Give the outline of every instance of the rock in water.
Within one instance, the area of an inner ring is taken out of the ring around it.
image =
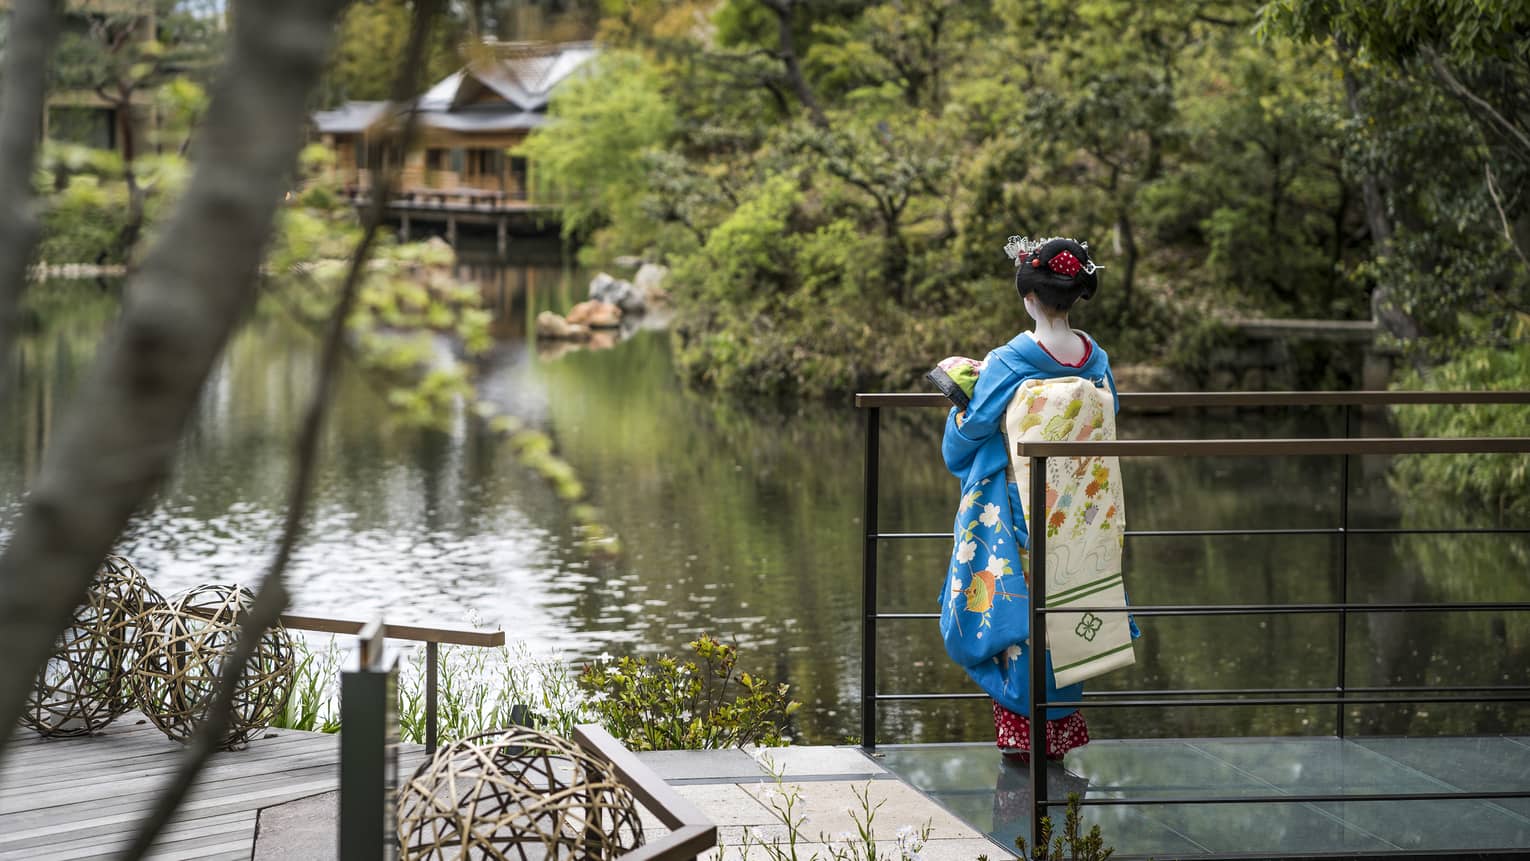
[[[589,329],[582,325],[570,323],[561,316],[553,312],[543,310],[536,318],[536,334],[539,339],[570,340],[587,340],[590,336]]]
[[[668,267],[653,263],[644,263],[634,277],[633,284],[639,296],[645,304],[649,305],[666,301],[669,296],[663,285],[669,273]]]
[[[640,313],[643,309],[642,297],[631,282],[615,278],[603,272],[596,275],[590,282],[589,299],[616,305],[625,313]]]
[[[613,329],[619,327],[623,312],[621,308],[613,304],[596,300],[587,300],[576,305],[568,312],[567,323],[586,326],[592,329]]]

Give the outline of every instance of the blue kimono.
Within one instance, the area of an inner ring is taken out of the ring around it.
[[[954,545],[945,585],[941,589],[941,632],[949,655],[1001,706],[1020,715],[1029,715],[1029,610],[1027,590],[1023,574],[1028,537],[1018,486],[1005,480],[1009,459],[1002,432],[1007,409],[1020,385],[1028,379],[1078,376],[1108,386],[1113,396],[1117,392],[1106,352],[1085,335],[1091,349],[1082,366],[1076,367],[1059,363],[1025,332],[989,353],[962,423],[957,425],[958,409],[950,410],[941,449],[947,468],[961,481],[961,498],[954,525]],[[1047,701],[1080,699],[1082,684],[1056,689],[1048,657]],[[1076,709],[1047,709],[1048,720],[1065,717]]]

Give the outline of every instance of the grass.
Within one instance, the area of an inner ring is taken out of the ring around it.
[[[512,709],[519,704],[529,707],[536,726],[568,737],[574,725],[592,719],[568,665],[556,657],[536,655],[525,643],[493,648],[441,646],[438,669],[438,736],[443,743],[511,726]],[[296,668],[293,692],[274,727],[306,731],[337,732],[339,728],[339,671],[347,650],[332,637],[319,646],[299,638],[295,644]],[[399,664],[399,723],[402,742],[425,743],[425,649],[413,648]]]

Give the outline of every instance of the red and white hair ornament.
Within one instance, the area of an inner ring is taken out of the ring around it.
[[[1004,248],[1006,255],[1012,259],[1017,267],[1028,261],[1032,267],[1039,268],[1043,265],[1036,252],[1047,243],[1064,237],[1047,237],[1031,241],[1027,236],[1010,236]],[[1091,274],[1104,267],[1090,261],[1086,263],[1080,260],[1069,251],[1065,250],[1057,254],[1046,264],[1050,270],[1065,277],[1072,278],[1080,272]],[[1077,242],[1087,253],[1088,245],[1084,242]]]

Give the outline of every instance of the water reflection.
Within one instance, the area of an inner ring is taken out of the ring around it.
[[[589,274],[569,269],[557,248],[525,251],[528,263],[509,267],[465,259],[459,272],[482,283],[499,341],[482,366],[482,396],[551,431],[626,549],[617,561],[592,563],[580,555],[554,495],[465,414],[445,434],[387,430],[386,408],[367,382],[348,372],[338,389],[317,483],[314,524],[292,570],[298,609],[353,617],[380,610],[396,620],[461,625],[474,618],[578,659],[617,650],[675,650],[703,630],[743,644],[749,668],[790,681],[805,703],[798,726],[809,740],[834,743],[858,731],[862,418],[847,403],[766,405],[686,391],[674,377],[663,332],[636,331],[613,349],[538,358],[526,335],[537,310],[562,309],[581,297]],[[164,590],[260,576],[280,525],[294,429],[311,388],[316,341],[277,314],[262,314],[234,340],[187,432],[174,478],[127,533],[122,547]],[[1333,458],[1145,460],[1127,462],[1126,485],[1132,529],[1330,527],[1339,523],[1339,462]],[[1145,618],[1136,667],[1101,681],[1096,690],[1333,686],[1337,623],[1332,617],[1284,615],[1265,618]],[[1339,597],[1339,541],[1324,536],[1144,538],[1128,544],[1128,583],[1136,603],[1330,601]],[[1473,616],[1372,614],[1349,621],[1350,685],[1525,683],[1530,649],[1530,619],[1484,612]],[[1530,541],[1523,537],[1352,537],[1348,561],[1351,598],[1377,601],[1530,600]],[[117,301],[109,291],[83,286],[44,307],[37,331],[25,338],[0,452],[9,519],[60,407],[88,362]],[[945,528],[956,487],[939,462],[937,410],[886,414],[881,529],[921,531]],[[1332,734],[1335,708],[1093,709],[1090,728],[1096,737]],[[884,623],[879,666],[882,691],[967,690],[966,678],[945,660],[932,622]],[[1133,437],[1293,436],[1336,432],[1336,415],[1300,412],[1282,415],[1124,416],[1123,434]],[[1499,706],[1354,706],[1348,714],[1350,732],[1417,733],[1526,729],[1524,710]],[[1352,523],[1368,526],[1489,525],[1487,514],[1399,498],[1386,486],[1384,460],[1353,464]],[[884,542],[880,604],[884,610],[931,610],[948,549],[936,542]],[[970,702],[896,706],[883,710],[882,740],[981,739],[991,733],[987,706]]]

